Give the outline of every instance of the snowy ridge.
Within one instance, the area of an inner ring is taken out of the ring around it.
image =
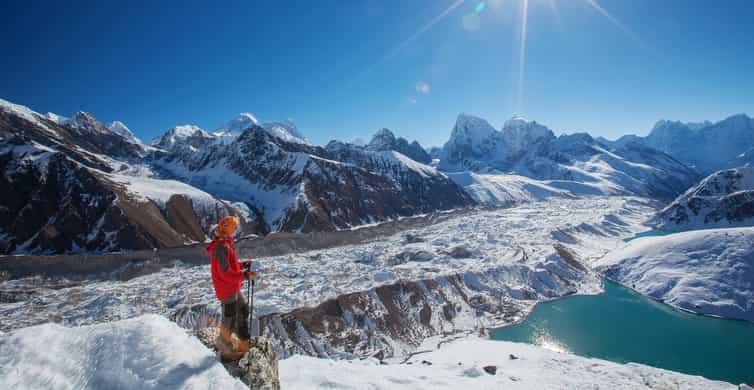
[[[624,136],[615,141],[606,141],[612,145],[617,146],[625,145],[629,143],[639,143],[656,149],[666,153],[705,174],[709,174],[720,169],[734,168],[742,165],[739,156],[754,147],[754,120],[744,114],[736,114],[718,122],[686,123],[664,120],[658,121],[647,137],[640,137],[633,135]]]
[[[697,185],[692,187],[676,199],[655,217],[654,222],[657,227],[672,231],[724,227],[750,226],[754,224],[754,167],[743,167],[714,173],[704,179]]]
[[[282,388],[299,389],[412,389],[565,389],[726,389],[735,390],[736,386],[725,382],[715,381],[632,363],[623,365],[598,359],[591,359],[552,351],[524,344],[487,340],[472,336],[467,336],[440,345],[441,338],[428,339],[419,349],[429,352],[416,355],[403,364],[381,364],[375,359],[352,361],[334,361],[303,356],[295,356],[280,362]],[[495,366],[495,375],[491,375],[483,369],[488,366]],[[509,359],[511,355],[519,359]]]
[[[730,384],[635,364],[625,365],[553,352],[530,345],[484,340],[470,335],[442,344],[440,337],[429,340],[420,348],[427,351],[408,360],[411,364],[390,363],[381,365],[376,359],[348,361],[296,356],[280,361],[280,376],[282,389],[412,389],[421,388],[446,389],[486,388],[526,389],[583,388],[622,389],[639,387],[653,389],[736,389]],[[132,319],[76,328],[70,328],[49,324],[18,330],[0,337],[0,345],[5,353],[0,356],[0,386],[4,388],[40,389],[44,388],[113,389],[149,388],[172,389],[247,389],[246,385],[230,375],[210,350],[166,318],[154,315],[145,315]],[[489,375],[482,367],[491,365],[496,367],[496,375]],[[507,357],[512,354],[519,358],[513,361]]]
[[[608,277],[647,295],[679,308],[702,314],[754,321],[754,248],[754,228],[713,229],[684,232],[660,237],[644,237],[632,241],[622,249],[612,252],[595,263],[598,269]]]
[[[551,130],[541,124],[518,117],[508,120],[500,131],[495,130],[489,123],[481,119],[462,114],[458,118],[450,138],[441,151],[438,168],[447,172],[471,171],[477,173],[517,175],[543,181],[550,186],[557,182],[558,187],[578,195],[614,195],[629,194],[672,199],[697,179],[697,174],[679,162],[658,151],[638,145],[626,145],[611,151],[584,132],[556,137]]]

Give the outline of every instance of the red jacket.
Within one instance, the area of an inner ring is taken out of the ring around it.
[[[222,301],[231,297],[241,290],[243,282],[248,276],[236,256],[232,238],[220,238],[212,241],[207,247],[207,251],[211,259],[211,272],[213,284],[217,298]],[[224,246],[227,251],[227,268],[224,272],[221,260],[216,257],[216,247]]]

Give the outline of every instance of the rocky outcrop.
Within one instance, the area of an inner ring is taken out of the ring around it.
[[[405,139],[401,137],[397,137],[388,129],[383,128],[374,135],[371,141],[366,147],[367,150],[376,151],[396,151],[418,162],[425,164],[429,164],[432,159],[425,149],[416,141],[410,143]]]
[[[735,169],[720,171],[709,176],[680,196],[657,215],[654,219],[654,224],[659,228],[673,231],[720,227],[734,227],[754,225],[754,167],[744,167]]]

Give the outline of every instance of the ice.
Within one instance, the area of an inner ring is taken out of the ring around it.
[[[401,232],[361,244],[287,255],[255,259],[261,275],[255,304],[259,315],[288,311],[305,306],[314,306],[325,300],[346,293],[362,291],[401,280],[423,280],[458,274],[483,278],[488,287],[507,294],[513,285],[531,288],[543,298],[561,295],[569,292],[559,287],[552,291],[545,282],[549,272],[562,273],[550,260],[556,252],[553,246],[561,242],[576,253],[581,261],[590,262],[621,245],[621,240],[647,228],[642,223],[656,210],[640,198],[594,197],[587,199],[550,199],[505,209],[472,211],[436,224]],[[178,266],[125,281],[109,280],[86,281],[74,287],[40,290],[33,300],[14,303],[0,303],[1,331],[55,320],[73,326],[150,313],[173,314],[182,307],[200,305],[218,309],[212,289],[208,266]],[[601,292],[601,282],[596,275],[587,274],[571,281],[580,294]],[[406,251],[427,252],[430,257],[425,261],[404,261],[391,266],[390,261]],[[0,289],[14,290],[24,285],[41,283],[29,278],[1,282]],[[449,252],[461,244],[473,255],[469,258],[455,259]],[[530,279],[541,270],[547,270],[544,279]],[[407,243],[404,238],[410,233],[419,242]],[[103,296],[113,299],[96,301]],[[535,302],[527,302],[524,306],[529,307]]]

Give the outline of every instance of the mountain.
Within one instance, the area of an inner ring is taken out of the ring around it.
[[[646,237],[633,240],[626,246],[610,253],[597,261],[597,269],[609,278],[654,298],[676,307],[693,312],[721,317],[754,321],[754,283],[754,227],[739,228],[709,229],[684,232],[657,237]]]
[[[435,169],[417,162],[395,151],[375,151],[349,144],[333,143],[326,148],[311,146],[290,124],[262,125],[252,124],[229,142],[226,133],[215,133],[211,137],[223,137],[223,142],[208,142],[203,149],[197,151],[177,145],[166,151],[155,153],[152,164],[164,176],[179,179],[223,198],[255,205],[270,230],[297,231],[305,232],[342,229],[396,217],[466,206],[474,203],[456,184]]]
[[[195,149],[203,148],[216,139],[217,138],[197,126],[193,125],[181,125],[170,129],[161,136],[153,140],[152,145],[160,149],[171,150],[175,147],[187,147]]]
[[[214,222],[223,215],[234,214],[242,216],[243,226],[249,232],[254,230],[253,221],[246,217],[249,212],[182,183],[149,177],[148,170],[137,164],[151,154],[151,148],[124,133],[120,126],[105,126],[90,114],[81,112],[70,119],[50,115],[43,116],[27,108],[2,100],[0,106],[0,186],[14,190],[0,192],[0,254],[21,253],[44,254],[90,251],[108,251],[176,246],[206,239]]]
[[[574,195],[595,194],[632,194],[662,198],[673,198],[686,189],[698,179],[695,172],[664,153],[635,143],[630,143],[611,149],[584,133],[556,136],[550,129],[536,122],[517,117],[506,122],[500,132],[496,130],[486,121],[466,114],[460,114],[448,142],[444,145],[438,167],[443,171],[452,172],[470,171],[483,174],[512,174],[545,181],[546,186],[566,190]]]
[[[409,144],[407,140],[401,137],[396,138],[394,134],[388,129],[383,128],[376,133],[370,142],[366,147],[367,150],[376,151],[395,151],[409,157],[414,160],[424,164],[429,164],[432,159],[425,149],[416,141],[414,141]]]
[[[732,168],[746,164],[751,163],[752,159],[743,160],[745,155],[754,149],[754,120],[744,114],[737,114],[718,122],[686,123],[663,120],[657,122],[647,137],[640,137],[633,135],[624,136],[615,141],[607,141],[614,145],[622,145],[628,142],[637,142],[664,152],[705,174],[711,173],[721,169]]]
[[[754,167],[743,167],[717,172],[707,177],[673,201],[655,217],[654,222],[658,228],[673,231],[711,228],[718,227],[754,226]]]

